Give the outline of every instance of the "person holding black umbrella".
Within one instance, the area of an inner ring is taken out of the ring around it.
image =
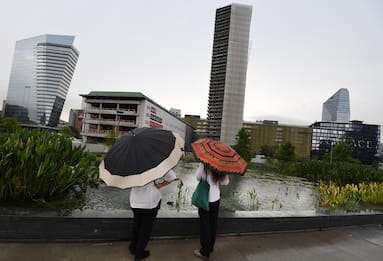
[[[177,179],[174,170],[169,170],[162,179],[158,179],[143,186],[139,187],[132,187],[130,195],[130,205],[134,214],[133,221],[132,237],[130,246],[129,247],[130,252],[135,256],[135,260],[140,260],[150,256],[150,251],[146,250],[145,249],[149,241],[151,235],[152,229],[157,213],[160,208],[161,200],[161,193],[159,189],[167,185]]]
[[[155,218],[160,207],[161,197],[160,188],[167,185],[176,180],[176,175],[172,169],[176,166],[180,158],[183,154],[184,140],[179,134],[168,130],[144,127],[133,129],[127,134],[118,138],[105,156],[104,160],[100,163],[99,168],[100,178],[109,186],[113,186],[123,189],[132,188],[130,194],[130,205],[133,211],[133,223],[132,240],[129,248],[131,253],[135,256],[135,260],[140,260],[149,256],[150,252],[145,249],[149,240]]]

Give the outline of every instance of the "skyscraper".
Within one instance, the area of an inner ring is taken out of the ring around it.
[[[52,126],[57,126],[76,65],[78,59],[79,53],[73,46],[74,36],[54,35],[47,34],[17,41],[16,43],[7,96],[4,106],[4,117],[15,117],[22,123],[38,124]]]
[[[249,35],[252,11],[252,6],[240,4],[234,4],[220,8],[216,10],[214,38],[209,91],[207,124],[207,136],[213,139],[219,139],[225,143],[231,145],[235,143],[235,137],[242,125],[243,120],[244,100],[248,59],[249,41]]]
[[[325,102],[323,104],[322,117],[322,121],[331,122],[349,122],[350,120],[350,108],[349,93],[347,89],[345,88],[341,88]]]

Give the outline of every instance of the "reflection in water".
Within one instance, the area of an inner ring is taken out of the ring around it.
[[[269,212],[296,212],[305,211],[314,212],[318,207],[317,191],[313,184],[296,177],[288,177],[272,174],[259,174],[249,169],[243,177],[234,176],[230,176],[230,185],[221,187],[221,211],[234,212],[234,211]],[[197,211],[195,207],[191,205],[191,197],[197,182],[194,173],[199,163],[188,163],[180,162],[175,169],[177,175],[183,182],[175,182],[161,189],[162,193],[162,203],[160,212],[172,211],[189,212]],[[117,188],[100,186],[98,189],[89,189],[87,193],[87,202],[83,210],[110,211],[115,213],[121,211],[123,212],[129,209],[129,195],[130,189],[122,190]]]

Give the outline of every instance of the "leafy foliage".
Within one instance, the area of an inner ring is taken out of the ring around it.
[[[279,170],[284,174],[302,177],[314,182],[323,182],[327,184],[331,182],[337,185],[344,186],[347,184],[354,184],[374,182],[383,182],[383,170],[381,170],[360,164],[344,162],[333,162],[333,164],[323,161],[304,161],[300,162],[294,162],[287,165],[289,166]]]
[[[343,140],[334,146],[333,150],[332,161],[335,162],[341,162],[358,163],[358,160],[352,158],[352,152],[353,152],[352,148],[349,143],[344,140]]]
[[[43,202],[53,199],[64,197],[75,184],[80,186],[84,191],[88,184],[98,176],[97,170],[83,147],[73,147],[70,139],[61,135],[36,129],[28,132],[21,131],[7,138],[1,140],[0,157],[0,200],[27,200]]]
[[[8,117],[6,117],[0,120],[0,133],[8,133],[8,134],[17,132],[21,130],[21,127],[20,127],[18,122],[16,118]]]
[[[281,145],[276,154],[276,158],[281,161],[293,161],[295,158],[295,146],[293,145],[289,142],[286,143]]]
[[[263,144],[265,145],[262,145],[260,150],[260,154],[264,155],[268,158],[270,158],[274,157],[274,156],[276,152],[276,148],[277,147],[273,146],[267,144]]]
[[[250,162],[253,155],[250,144],[250,136],[248,132],[245,128],[241,128],[236,136],[236,144],[232,146],[235,151],[244,159],[248,162]]]
[[[104,144],[109,147],[111,147],[115,142],[118,136],[117,133],[116,129],[114,128],[105,138]]]
[[[60,133],[64,136],[70,138],[75,136],[75,134],[72,129],[69,126],[65,126],[60,129]]]
[[[327,184],[320,184],[319,190],[320,194],[320,202],[322,206],[332,209],[340,208],[340,207],[344,208],[348,210],[354,210],[360,208],[360,205],[383,205],[383,183],[378,183],[372,182],[367,184],[363,183],[359,183],[358,185],[350,184],[343,186],[339,186],[333,183]]]

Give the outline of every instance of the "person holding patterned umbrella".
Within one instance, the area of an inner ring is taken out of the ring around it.
[[[201,161],[196,172],[196,176],[197,180],[206,180],[209,185],[208,202],[209,200],[208,210],[200,207],[198,209],[200,220],[200,238],[201,248],[193,251],[195,255],[203,259],[209,259],[210,253],[214,251],[214,247],[216,239],[216,235],[220,202],[220,185],[229,185],[229,178],[228,174],[238,175],[242,176],[245,172],[247,167],[247,162],[229,146],[219,141],[203,138],[193,143],[192,148],[195,156]]]

